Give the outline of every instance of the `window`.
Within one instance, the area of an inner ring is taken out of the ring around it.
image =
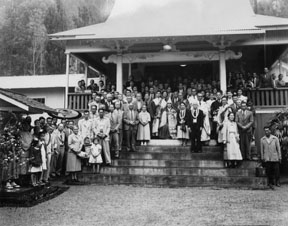
[[[45,98],[31,98],[34,100],[43,104],[45,104]]]

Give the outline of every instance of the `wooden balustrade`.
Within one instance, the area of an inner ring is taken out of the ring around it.
[[[288,88],[279,88],[275,89],[271,88],[261,88],[257,89],[249,90],[247,93],[248,98],[253,101],[254,106],[262,108],[261,107],[265,108],[268,107],[283,108],[288,106]]]
[[[92,99],[91,93],[69,93],[68,96],[68,108],[81,111],[89,109],[88,108],[88,104],[90,99]]]
[[[288,107],[288,87],[286,88],[279,88],[275,89],[269,88],[264,88],[249,90],[247,93],[248,98],[253,101],[255,107],[261,108],[270,107],[281,108]],[[92,98],[91,93],[69,93],[68,96],[68,108],[82,111],[88,109],[88,104],[90,99]]]

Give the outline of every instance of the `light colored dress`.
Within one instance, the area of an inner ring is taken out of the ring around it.
[[[222,131],[223,135],[223,141],[226,141],[227,149],[227,156],[224,156],[224,159],[227,160],[241,160],[243,159],[241,154],[240,147],[238,142],[239,140],[239,136],[236,122],[232,122],[228,120],[224,122]]]
[[[138,116],[139,122],[142,122],[140,123],[138,124],[137,139],[138,140],[150,140],[151,138],[150,131],[150,127],[149,123],[151,120],[151,118],[149,112],[146,111],[146,112],[141,111]],[[144,127],[141,123],[147,123]]]
[[[67,154],[67,158],[66,171],[69,172],[76,172],[81,171],[81,159],[76,154],[81,152],[82,142],[82,138],[80,135],[70,134],[68,138],[68,146],[69,148]],[[72,150],[73,148],[73,152]]]
[[[224,123],[228,121],[228,114],[232,111],[228,104],[224,106],[222,106],[220,107],[216,118],[218,125],[217,129],[218,135],[218,143],[223,143],[223,126],[218,126],[222,124],[224,125]]]
[[[99,164],[103,163],[103,160],[101,154],[102,148],[100,144],[94,145],[96,144],[92,144],[90,151],[89,158],[89,163],[94,164]]]
[[[44,141],[41,146],[41,150],[42,164],[42,170],[47,170],[47,160],[46,156],[47,156],[46,150],[44,145]]]
[[[202,128],[201,137],[201,141],[206,141],[210,140],[211,129],[209,119],[209,109],[207,104],[203,101],[199,102],[199,109],[203,111],[204,115],[203,130]]]

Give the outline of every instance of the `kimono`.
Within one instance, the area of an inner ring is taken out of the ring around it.
[[[202,102],[199,102],[199,109],[202,110],[203,114],[204,114],[204,118],[203,127],[201,134],[201,141],[206,141],[210,140],[211,129],[210,125],[209,116],[209,109],[207,105],[204,101],[200,101]]]
[[[188,122],[189,115],[188,115],[190,111],[186,109],[184,110],[179,110],[177,113],[177,138],[180,139],[189,139],[189,135]]]

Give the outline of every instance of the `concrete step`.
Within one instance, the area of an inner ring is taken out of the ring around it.
[[[112,165],[115,166],[126,166],[147,167],[168,167],[166,168],[173,167],[204,167],[221,168],[225,167],[223,161],[211,160],[145,160],[125,159],[116,159],[112,161]]]
[[[199,153],[181,152],[177,153],[169,152],[137,152],[139,151],[133,152],[126,152],[122,151],[120,154],[120,158],[123,159],[136,159],[165,160],[223,160],[223,154],[220,152],[205,152]]]
[[[134,167],[120,166],[112,166],[110,167],[105,167],[101,168],[101,173],[104,174],[137,175],[167,175],[167,176],[171,175],[175,175],[206,176],[224,177],[235,176],[239,176],[246,177],[255,176],[255,169],[237,169],[215,168],[204,168],[172,167],[168,168],[160,167],[138,167],[132,166]],[[92,173],[91,167],[87,167],[82,170],[82,173]]]
[[[256,177],[231,177],[201,176],[184,176],[179,175],[175,176],[143,175],[134,175],[104,174],[81,173],[79,176],[80,181],[91,184],[120,185],[118,184],[131,185],[143,186],[156,187],[214,187],[237,188],[262,189],[266,189],[267,182],[266,178]]]
[[[210,168],[224,168],[224,162],[221,160],[144,160],[124,159],[116,159],[112,161],[112,165],[115,166],[127,166],[148,167],[191,167]],[[257,162],[249,161],[243,161],[239,168],[251,168],[255,169],[257,165]]]
[[[186,147],[180,146],[161,146],[157,145],[159,146],[137,146],[136,149],[139,152],[145,152],[164,153],[170,152],[175,153],[180,153],[178,152],[185,153],[190,153],[190,146],[184,146]],[[203,146],[202,148],[202,152],[206,153],[207,152],[222,152],[222,148],[219,146]]]

